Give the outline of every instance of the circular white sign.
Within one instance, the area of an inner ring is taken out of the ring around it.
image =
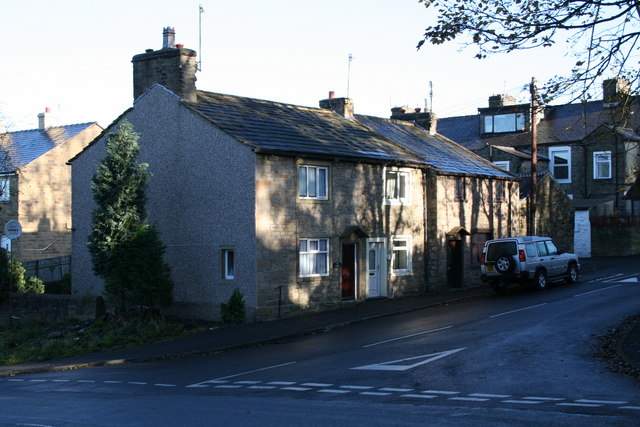
[[[22,233],[22,227],[20,223],[16,220],[9,220],[5,225],[4,229],[4,233],[6,237],[12,240],[14,240],[20,237]]]

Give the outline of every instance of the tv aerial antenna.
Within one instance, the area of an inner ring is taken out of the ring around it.
[[[202,14],[204,13],[204,9],[201,3],[199,6],[199,14],[198,18],[199,22],[198,36],[199,40],[198,57],[198,61],[196,63],[196,70],[201,72],[202,68]]]
[[[347,90],[346,97],[349,98],[350,82],[350,76],[351,64],[354,58],[352,54],[350,53],[348,56],[348,66],[347,85]]]

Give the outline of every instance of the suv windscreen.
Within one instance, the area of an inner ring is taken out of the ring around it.
[[[496,258],[504,254],[513,255],[517,255],[517,246],[515,241],[510,241],[506,242],[497,242],[489,244],[487,250],[487,261],[495,261]]]

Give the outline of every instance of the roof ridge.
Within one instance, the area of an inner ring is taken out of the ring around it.
[[[239,95],[228,94],[224,93],[207,91],[201,90],[197,90],[197,94],[200,94],[204,96],[208,96],[209,95],[223,97],[237,99],[242,99],[261,103],[270,104],[276,104],[285,107],[295,108],[299,109],[316,111],[329,112],[333,112],[330,110],[318,107],[313,107],[283,102],[245,96]],[[196,103],[189,103],[192,104],[198,104]]]
[[[97,121],[92,121],[94,122],[85,122],[62,125],[60,125],[50,126],[45,129],[36,128],[19,130],[15,131],[2,132],[1,134],[12,134],[24,132],[35,132],[33,131],[43,132],[48,130],[52,128],[63,128],[75,126],[85,125],[87,126],[92,125],[97,123]]]

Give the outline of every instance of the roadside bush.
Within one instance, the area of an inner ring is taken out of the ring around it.
[[[227,303],[221,303],[221,309],[222,321],[225,323],[243,323],[246,319],[246,308],[243,295],[239,288],[235,288]]]
[[[34,276],[30,276],[26,281],[26,283],[22,292],[29,293],[41,294],[45,293],[45,285],[43,281],[39,278]]]
[[[11,259],[7,250],[3,248],[0,248],[0,302],[8,297],[9,289],[9,284],[11,283],[13,292],[25,292],[26,283],[25,278],[25,274],[26,270],[18,260]]]

